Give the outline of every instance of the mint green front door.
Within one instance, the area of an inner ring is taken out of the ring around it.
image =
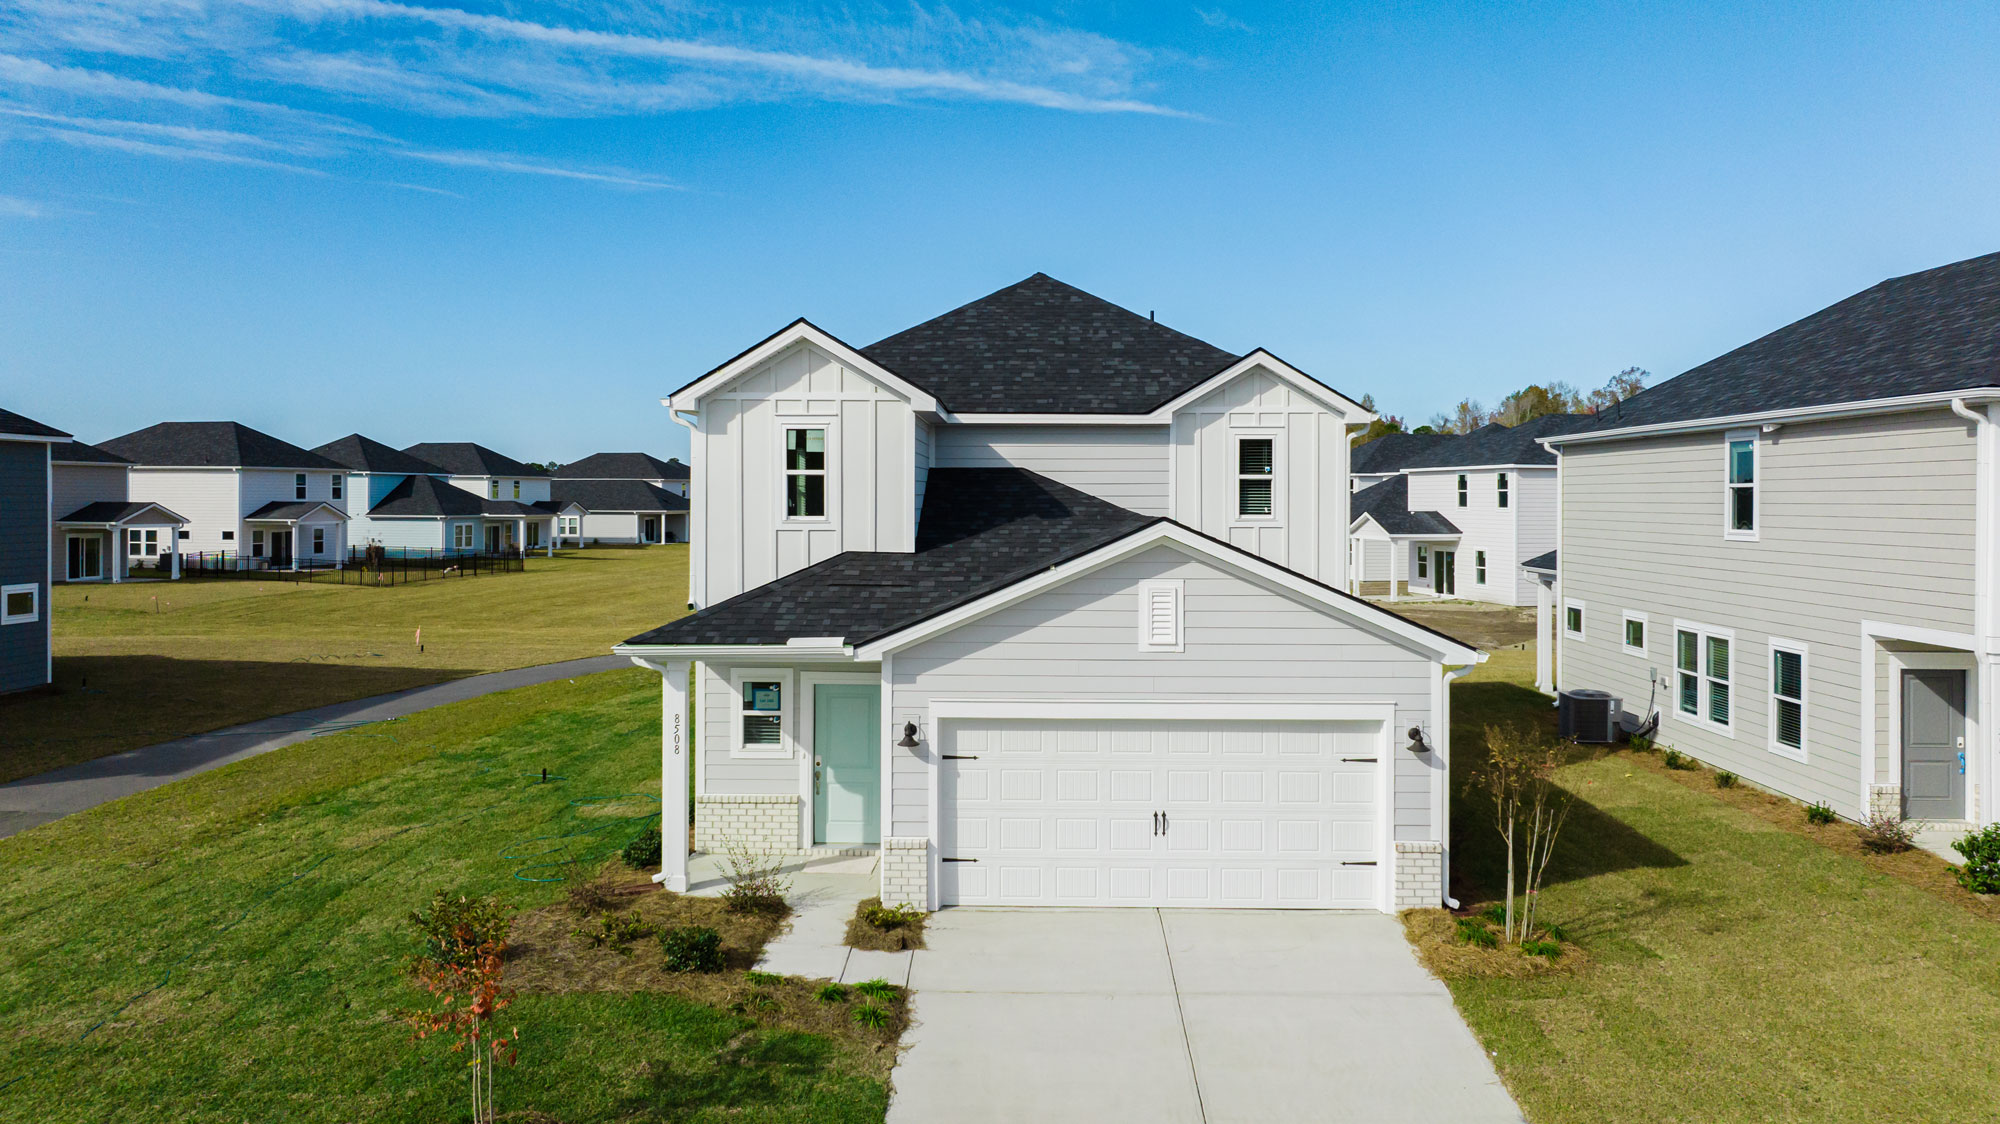
[[[873,684],[815,684],[812,689],[813,702],[814,792],[814,842],[836,844],[876,844],[880,842],[880,765],[881,759],[880,686]]]

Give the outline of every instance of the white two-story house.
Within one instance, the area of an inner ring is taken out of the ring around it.
[[[585,543],[650,544],[687,541],[689,467],[676,459],[662,460],[645,453],[596,453],[556,469],[550,493],[558,503],[579,509],[561,514],[556,531],[560,538]]]
[[[1601,415],[1597,427],[1549,439],[1560,454],[1560,549],[1537,568],[1555,575],[1556,686],[1607,690],[1621,699],[1628,725],[1657,720],[1659,741],[1759,785],[1858,819],[1873,813],[1897,814],[1951,831],[1996,821],[1996,666],[2000,666],[2000,610],[1994,576],[2000,516],[2000,253],[1888,280],[1654,387]]]
[[[864,348],[799,319],[666,399],[692,444],[691,614],[617,647],[663,675],[663,837],[686,839],[688,755],[694,750],[694,845],[709,852],[737,844],[773,854],[822,848],[878,850],[884,900],[929,908],[958,904],[1396,908],[1439,901],[1445,882],[1449,679],[1481,653],[1345,593],[1348,436],[1372,417],[1353,400],[1265,351],[1226,352],[1040,274]],[[683,889],[687,854],[668,846],[659,880]]]
[[[480,509],[484,519],[477,532],[480,537],[467,540],[455,539],[447,545],[455,549],[482,549],[492,554],[506,550],[553,549],[558,506],[551,498],[549,471],[537,465],[526,464],[474,442],[435,442],[410,446],[401,451],[445,470],[447,483],[485,501]],[[423,510],[452,508],[450,503],[421,503]],[[462,534],[460,526],[453,526],[454,534]]]
[[[346,558],[345,467],[312,452],[235,422],[165,422],[98,444],[101,449],[129,462],[129,501],[159,505],[183,518],[178,541],[181,551],[206,568],[296,568],[303,565],[335,565]]]
[[[1535,576],[1522,571],[1521,564],[1556,547],[1556,457],[1539,443],[1543,438],[1592,425],[1590,416],[1548,414],[1513,427],[1492,423],[1466,435],[1415,449],[1379,482],[1356,493],[1353,503],[1354,590],[1371,595],[1452,598],[1515,606],[1537,603]]]

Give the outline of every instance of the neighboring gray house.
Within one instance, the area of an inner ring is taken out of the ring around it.
[[[61,582],[122,581],[136,570],[151,571],[148,577],[180,577],[179,537],[186,520],[161,504],[129,499],[129,462],[94,446],[72,441],[52,446],[52,506],[57,515],[51,543],[54,580]]]
[[[652,544],[687,541],[689,468],[677,460],[662,461],[646,453],[598,453],[556,469],[550,495],[559,503],[576,505],[580,512],[565,514],[558,524],[558,537],[580,543]]]
[[[51,503],[52,476],[50,446],[68,441],[71,435],[5,409],[0,409],[0,694],[46,686],[52,681],[52,640],[49,596],[53,569],[50,542],[53,513]]]
[[[665,693],[663,834],[686,839],[688,756],[694,744],[695,845],[705,850],[879,849],[883,901],[920,905],[1398,908],[1438,903],[1446,887],[1450,678],[1484,656],[1462,643],[1344,593],[1349,434],[1374,419],[1357,403],[1262,350],[1229,353],[1040,274],[876,344],[856,349],[802,319],[672,394],[669,408],[693,432],[693,613],[616,648],[661,672]],[[687,856],[669,845],[658,880],[684,889]],[[683,727],[691,663],[701,737]]]
[[[1628,724],[1660,716],[1659,739],[1703,761],[1804,801],[1822,801],[1848,818],[1886,811],[1951,826],[1996,821],[1995,665],[2000,663],[2000,621],[1995,596],[2000,406],[2000,253],[1886,281],[1631,398],[1586,430],[1549,439],[1561,455],[1561,537],[1556,557],[1536,560],[1540,571],[1558,570],[1550,596],[1559,619],[1555,682],[1562,688],[1602,688],[1622,698]]]

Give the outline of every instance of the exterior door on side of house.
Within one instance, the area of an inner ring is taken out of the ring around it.
[[[648,516],[643,519],[642,541],[649,544],[659,543],[659,518],[655,516]]]
[[[72,534],[67,536],[67,580],[72,581],[102,580],[103,576],[103,544],[101,535],[92,534]]]
[[[486,526],[486,552],[497,555],[501,550],[502,538],[502,528],[496,524]]]
[[[292,557],[292,531],[273,531],[268,534],[269,558],[273,565],[289,564]]]
[[[819,683],[812,686],[814,777],[814,842],[830,844],[871,844],[880,842],[880,686],[872,684]]]
[[[1441,596],[1455,596],[1455,551],[1434,551],[1432,555],[1432,563],[1434,567],[1434,591]]]
[[[1966,672],[1952,669],[1911,669],[1902,672],[1902,791],[1906,818],[1958,820],[1966,816],[1965,786]]]

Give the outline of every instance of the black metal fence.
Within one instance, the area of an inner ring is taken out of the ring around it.
[[[247,557],[236,551],[191,552],[181,555],[182,577],[387,586],[498,573],[522,572],[525,568],[525,554],[517,549],[486,551],[412,548],[391,550],[377,546],[351,548],[345,558],[304,556],[299,558]],[[162,554],[157,572],[162,577],[170,573],[171,559]]]

